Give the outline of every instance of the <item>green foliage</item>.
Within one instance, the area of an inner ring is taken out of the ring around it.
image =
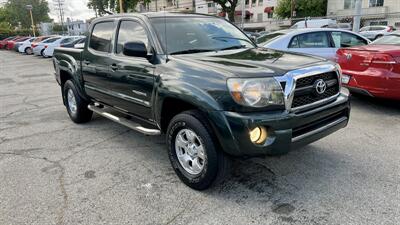
[[[88,5],[88,7],[94,10],[100,16],[113,12],[120,12],[119,4],[119,0],[89,0]],[[145,1],[137,0],[123,0],[123,11],[126,12],[130,12],[135,11],[136,5],[140,2],[144,2],[144,4],[148,4],[151,0],[143,0]]]
[[[7,0],[7,1],[1,9],[0,7],[0,21],[5,22],[11,24],[12,27],[16,27],[20,24],[22,28],[31,28],[31,20],[29,12],[30,11],[26,9],[26,5],[32,5],[33,7],[32,12],[35,25],[41,22],[50,22],[51,20],[48,14],[49,13],[48,2],[45,0]]]
[[[295,6],[296,14],[296,18],[310,17],[326,16],[327,4],[327,0],[296,0],[296,8]],[[280,18],[290,18],[291,10],[291,0],[280,0],[275,10],[276,15]]]
[[[223,13],[227,13],[228,15],[228,17],[231,22],[235,22],[235,17],[234,19],[235,14],[235,10],[238,3],[238,0],[214,0],[212,1],[221,6],[222,10]]]

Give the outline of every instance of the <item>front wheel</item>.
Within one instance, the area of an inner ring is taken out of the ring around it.
[[[229,159],[219,150],[210,126],[207,121],[199,111],[186,111],[174,117],[171,121],[168,128],[167,133],[168,154],[173,168],[180,179],[188,186],[197,190],[203,190],[209,187],[215,181],[221,181],[229,170]]]
[[[28,47],[25,49],[25,53],[28,55],[34,54],[33,53],[32,48]]]
[[[76,123],[84,123],[90,121],[92,117],[93,112],[88,109],[88,104],[85,100],[81,98],[74,84],[71,80],[67,80],[69,81],[66,81],[63,87],[63,96],[65,105],[67,109],[67,111],[71,120]]]

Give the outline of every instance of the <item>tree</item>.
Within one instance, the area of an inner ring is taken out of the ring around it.
[[[0,10],[0,21],[9,23],[14,27],[21,25],[22,28],[31,28],[31,20],[29,12],[26,8],[26,5],[32,5],[33,7],[32,12],[35,24],[42,22],[50,22],[51,20],[48,14],[49,12],[48,2],[45,0],[8,0]]]
[[[312,17],[325,16],[327,11],[327,0],[296,0],[295,6],[296,16],[296,17],[300,18],[305,17]],[[291,16],[291,0],[280,0],[275,10],[276,15],[280,18],[290,18]]]
[[[218,4],[222,7],[222,12],[227,14],[228,16],[229,21],[234,22],[235,22],[235,9],[238,3],[238,0],[214,0],[212,1]]]
[[[119,0],[89,0],[88,5],[88,7],[94,10],[98,15],[102,16],[106,14],[111,14],[114,12],[120,12],[119,4]],[[139,0],[123,0],[123,10],[124,12],[128,12],[135,11],[135,9],[138,3],[143,1]],[[151,0],[143,0],[144,4],[148,4]]]

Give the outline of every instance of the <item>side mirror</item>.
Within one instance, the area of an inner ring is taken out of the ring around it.
[[[126,42],[123,47],[123,54],[127,56],[130,56],[147,58],[147,49],[144,43],[140,41],[136,41],[132,42]]]

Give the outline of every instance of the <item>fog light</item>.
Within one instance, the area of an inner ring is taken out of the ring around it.
[[[265,128],[265,127],[260,126],[262,127],[257,127],[253,129],[249,132],[250,139],[253,143],[258,144],[262,144],[267,138],[267,132]]]

